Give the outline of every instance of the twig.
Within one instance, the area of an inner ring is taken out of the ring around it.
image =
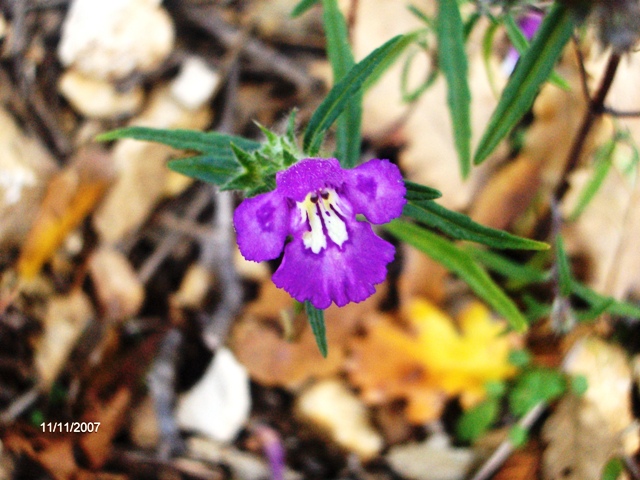
[[[167,460],[177,453],[181,453],[185,450],[173,413],[175,398],[176,372],[176,362],[178,354],[178,349],[182,341],[182,334],[175,328],[168,331],[163,341],[147,377],[150,394],[153,401],[157,417],[161,439],[158,451],[158,459]]]
[[[36,385],[29,390],[14,400],[9,407],[0,414],[0,425],[5,425],[11,423],[25,411],[33,405],[40,395],[40,391]]]
[[[175,230],[165,237],[154,251],[146,260],[140,268],[138,274],[139,279],[144,283],[147,283],[157,270],[162,263],[171,253],[176,245],[182,239],[183,233]],[[192,220],[198,216],[210,202],[210,194],[206,188],[200,188],[196,196],[191,202],[185,214],[186,218]]]
[[[202,254],[201,261],[206,265],[212,265],[217,273],[222,293],[222,298],[211,318],[207,319],[203,334],[203,341],[213,352],[224,342],[232,321],[242,304],[242,288],[233,263],[235,238],[234,240],[232,223],[233,199],[231,192],[217,192],[217,187],[212,187],[212,193],[217,194],[216,212],[213,224],[213,234]]]
[[[247,38],[243,45],[243,52],[253,64],[261,68],[274,72],[295,85],[298,89],[301,96],[305,96],[311,89],[314,82],[302,67],[273,48],[254,38]],[[224,21],[217,13],[216,8],[210,6],[201,8],[186,8],[182,7],[182,11],[188,20],[202,28],[222,43],[228,48],[234,48],[244,33]]]
[[[473,476],[470,480],[488,480],[500,467],[504,463],[514,450],[514,445],[509,439],[505,439],[498,447],[491,456]],[[547,408],[546,402],[540,402],[533,407],[516,425],[528,431],[540,417]]]
[[[581,126],[569,152],[565,166],[561,176],[561,180],[554,193],[554,199],[559,203],[567,192],[569,188],[568,176],[575,169],[578,164],[588,136],[595,122],[602,114],[604,110],[604,101],[612,85],[621,58],[619,54],[613,53],[610,57],[607,67],[599,88],[594,98],[589,100],[587,112],[582,122]]]
[[[242,288],[233,262],[235,239],[233,235],[232,217],[233,213],[233,197],[231,192],[219,192],[217,188],[212,186],[210,191],[216,200],[216,210],[209,238],[205,238],[202,246],[201,263],[217,273],[222,293],[222,298],[213,315],[205,319],[203,331],[203,341],[213,352],[224,342],[233,319],[242,306]],[[226,99],[218,130],[222,132],[233,132],[235,101],[240,75],[240,69],[236,63],[230,71],[226,91]]]

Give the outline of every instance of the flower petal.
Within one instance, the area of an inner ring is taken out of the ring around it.
[[[332,302],[341,307],[350,302],[360,302],[372,295],[375,291],[374,285],[383,281],[386,276],[386,265],[394,258],[395,250],[393,246],[376,235],[368,223],[353,221],[349,223],[349,238],[340,249],[334,244],[317,254],[306,248],[300,238],[296,238],[285,247],[285,252],[281,265],[272,277],[276,286],[283,289],[300,302],[308,300],[317,308],[322,309],[329,307]]]
[[[377,224],[386,223],[401,215],[403,206],[406,202],[405,197],[406,190],[401,173],[397,166],[387,160],[373,159],[353,169],[345,172],[345,184],[349,201],[353,205],[355,213],[362,213],[371,222]]]
[[[234,215],[234,224],[237,236],[237,242],[241,253],[247,260],[262,261],[277,258],[283,250],[284,243],[289,231],[289,211],[286,200],[275,190],[252,198],[245,199],[236,209]]]
[[[307,194],[329,186],[336,187],[343,183],[343,171],[337,159],[303,159],[286,170],[279,172],[276,176],[277,190],[284,196],[299,202],[303,201]]]

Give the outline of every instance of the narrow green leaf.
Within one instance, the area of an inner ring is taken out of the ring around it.
[[[214,132],[205,132],[179,129],[171,130],[134,126],[110,131],[95,137],[99,141],[110,141],[123,138],[127,138],[164,144],[176,149],[194,151],[211,154],[215,156],[231,156],[230,142],[234,143],[241,148],[249,151],[258,149],[262,145],[258,142],[241,137]]]
[[[365,81],[362,88],[364,93],[378,81],[391,65],[397,61],[399,57],[403,54],[407,47],[416,41],[421,37],[426,34],[427,29],[422,29],[403,35],[402,38],[398,42],[392,51],[381,60],[379,64],[376,65],[372,72]]]
[[[570,221],[575,221],[583,212],[594,197],[601,187],[612,165],[612,158],[616,148],[616,142],[613,140],[609,140],[596,151],[595,156],[593,170],[593,174],[581,192],[578,199],[575,207],[568,219]]]
[[[305,301],[304,306],[308,318],[320,352],[321,352],[322,356],[326,358],[328,353],[328,347],[327,343],[324,316],[324,311],[316,308],[308,301]]]
[[[463,248],[488,269],[501,275],[510,280],[515,281],[520,285],[536,283],[543,283],[549,280],[549,274],[527,265],[517,263],[494,252],[481,248],[467,245]]]
[[[390,233],[400,240],[413,246],[431,257],[462,278],[476,294],[482,298],[507,320],[516,331],[524,331],[527,327],[526,319],[511,300],[493,281],[482,267],[475,262],[470,255],[451,242],[417,225],[399,220],[395,220],[385,226]]]
[[[608,305],[606,310],[609,314],[625,317],[640,319],[640,307],[627,302],[617,301],[611,297],[606,296],[599,294],[574,279],[572,282],[572,292],[591,306],[595,307],[607,303]]]
[[[466,215],[449,210],[432,201],[411,201],[404,206],[403,214],[424,224],[438,229],[455,239],[472,241],[496,248],[505,249],[544,250],[550,247],[546,243],[520,237],[501,230],[493,229],[474,222]]]
[[[555,246],[556,264],[560,294],[564,297],[569,297],[572,289],[572,277],[570,264],[561,235],[556,236]]]
[[[470,115],[471,95],[468,83],[468,73],[467,56],[465,50],[464,26],[457,0],[437,0],[439,5],[437,30],[438,48],[438,61],[447,83],[447,100],[452,121],[455,144],[458,155],[462,178],[466,178],[470,172],[471,162],[470,144],[471,136],[471,126]]]
[[[423,82],[412,90],[409,87],[409,80],[412,62],[416,55],[420,54],[422,50],[414,50],[409,53],[402,69],[401,76],[401,84],[402,98],[403,102],[411,103],[415,101],[429,88],[434,85],[439,75],[439,70],[435,68],[430,69],[427,76]]]
[[[436,199],[442,196],[441,192],[433,188],[405,180],[404,182],[406,190],[406,196],[407,200],[423,201]]]
[[[347,26],[344,16],[338,7],[337,0],[323,0],[323,22],[327,44],[327,52],[332,67],[335,84],[341,80],[355,64],[353,54],[349,42]],[[360,156],[361,142],[362,91],[358,90],[351,98],[342,114],[338,117],[336,133],[336,146],[335,157],[339,159],[344,168],[353,168],[358,162]]]
[[[236,160],[232,157],[217,157],[209,155],[202,155],[168,161],[168,168],[174,171],[195,179],[201,180],[205,182],[221,186],[230,181],[239,171],[240,166]]]
[[[503,138],[505,138],[531,106],[542,84],[546,81],[563,49],[573,33],[574,23],[573,15],[569,8],[557,2],[546,16],[530,47],[521,58],[507,84],[485,131],[475,154],[474,162],[478,164],[485,160]]]
[[[513,46],[520,55],[523,55],[529,47],[529,42],[524,33],[511,15],[506,15],[505,18],[504,25],[508,36]],[[549,77],[549,81],[565,91],[569,91],[571,88],[567,81],[554,71],[552,71]]]
[[[493,56],[493,43],[496,32],[500,24],[496,22],[492,22],[486,30],[482,42],[482,54],[483,62],[490,86],[493,93],[498,98],[498,90],[495,79],[494,72],[491,64],[491,60]]]
[[[312,157],[318,154],[320,146],[326,131],[347,106],[355,94],[359,92],[367,78],[376,71],[376,67],[382,64],[389,56],[395,56],[399,48],[405,48],[406,36],[396,36],[374,51],[350,70],[340,82],[334,86],[312,116],[306,129],[303,140],[303,149],[305,153]]]
[[[301,0],[294,8],[291,13],[292,18],[298,17],[307,11],[316,4],[320,2],[320,0]]]

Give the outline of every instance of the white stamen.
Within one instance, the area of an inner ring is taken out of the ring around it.
[[[304,245],[314,253],[318,253],[323,249],[327,247],[327,241],[324,228],[326,228],[326,232],[331,240],[340,247],[348,238],[348,234],[344,220],[338,214],[344,216],[343,212],[338,205],[339,198],[333,189],[325,190],[320,196],[313,192],[308,195],[303,202],[296,202],[301,214],[302,223],[308,220],[309,226],[311,230],[304,233],[302,237]]]

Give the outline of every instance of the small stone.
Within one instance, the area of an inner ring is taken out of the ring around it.
[[[366,460],[378,454],[384,444],[381,435],[370,425],[367,410],[358,398],[343,384],[336,380],[327,380],[315,384],[300,395],[297,406],[299,411],[302,416],[326,429],[334,440],[340,445],[356,453]]]
[[[84,74],[103,80],[114,80],[121,79],[137,71],[143,72],[155,70],[170,53],[173,47],[175,35],[173,23],[167,12],[160,6],[161,0],[112,0],[108,1],[82,0],[73,0],[62,29],[62,37],[57,52],[63,65],[68,66],[73,65]]]
[[[125,92],[118,91],[112,83],[82,74],[76,70],[70,69],[61,76],[58,87],[61,93],[77,111],[88,118],[105,119],[132,115],[140,109],[144,96],[141,87],[135,87]]]
[[[426,442],[405,444],[392,447],[386,457],[391,467],[404,477],[414,480],[462,480],[466,478],[476,459],[472,450],[465,448],[455,448],[450,445],[449,439],[444,433],[435,433]]]
[[[186,108],[192,110],[198,109],[211,99],[220,84],[221,78],[218,72],[212,69],[200,58],[192,56],[187,58],[183,63],[180,72],[171,84],[171,94]]]
[[[176,411],[176,419],[179,427],[183,429],[198,432],[214,440],[225,442],[233,440],[248,419],[251,403],[248,374],[245,368],[237,362],[231,351],[225,348],[219,348],[216,353],[215,357],[198,383],[189,391],[180,397]]]
[[[38,141],[24,134],[10,115],[0,108],[0,245],[4,247],[17,245],[23,242],[38,212],[50,178],[57,169],[55,162]]]

